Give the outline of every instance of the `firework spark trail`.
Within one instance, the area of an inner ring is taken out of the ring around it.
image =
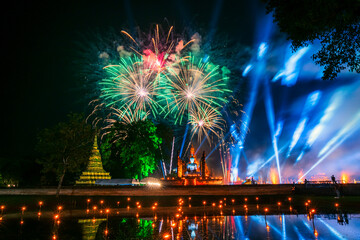
[[[192,55],[188,59],[179,61],[181,62],[175,66],[169,68],[169,74],[166,75],[171,93],[172,97],[174,100],[171,104],[169,113],[175,113],[176,118],[175,123],[182,123],[184,115],[189,115],[190,111],[195,111],[203,106],[215,108],[220,107],[228,101],[220,95],[231,91],[226,88],[225,79],[220,77],[219,70],[219,66],[211,67],[209,63],[203,63],[200,58],[198,62]]]
[[[101,81],[102,91],[101,98],[103,99],[107,106],[111,106],[118,105],[120,110],[125,112],[132,110],[135,114],[139,114],[139,112],[146,112],[150,110],[155,117],[162,109],[156,98],[159,92],[162,88],[159,83],[161,76],[150,69],[144,67],[143,63],[141,58],[134,57],[132,58],[122,59],[119,65],[109,65],[104,68],[109,75],[109,77]]]
[[[204,134],[209,141],[210,144],[208,133],[209,130],[211,132],[218,137],[219,137],[219,133],[217,133],[222,131],[222,126],[220,125],[224,122],[223,121],[216,109],[213,108],[209,106],[198,106],[200,107],[195,110],[191,110],[189,117],[189,122],[192,126],[192,136],[197,133],[198,139],[199,141]]]
[[[207,139],[207,137],[205,137],[200,144],[197,149],[195,153],[196,155],[197,153],[200,149]],[[223,106],[221,111],[220,114],[222,114],[224,117],[224,113],[226,112],[226,107],[228,106],[229,102]],[[246,114],[243,110],[239,109],[241,110],[237,110],[241,113],[246,115]],[[231,121],[228,117],[227,119],[229,123]],[[208,135],[210,135],[211,131],[208,131]],[[236,135],[236,132],[229,130],[233,133],[234,132]],[[240,104],[240,108],[241,107],[244,105]],[[235,125],[234,123],[231,127],[235,126]],[[242,120],[238,120],[241,122],[242,124]]]

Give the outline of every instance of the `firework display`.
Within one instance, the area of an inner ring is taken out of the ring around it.
[[[136,114],[140,114],[137,112],[147,112],[149,109],[154,115],[158,114],[160,107],[155,98],[155,97],[159,90],[160,86],[159,81],[160,75],[152,70],[151,67],[145,67],[144,62],[142,58],[134,57],[123,58],[119,64],[120,65],[109,65],[104,68],[108,74],[108,78],[104,79],[100,82],[102,89],[102,93],[101,98],[103,98],[107,106],[118,106],[119,109],[125,112],[132,109]]]
[[[227,87],[228,77],[222,72],[221,67],[209,61],[209,57],[201,57],[198,51],[199,43],[197,34],[189,41],[174,36],[173,26],[165,35],[157,24],[153,33],[135,38],[126,31],[120,31],[129,41],[129,45],[125,47],[120,45],[117,49],[120,59],[107,59],[106,63],[111,63],[103,67],[104,76],[98,83],[101,90],[100,100],[95,109],[108,108],[112,113],[107,115],[104,128],[109,128],[115,121],[122,121],[129,123],[147,118],[156,119],[167,119],[176,125],[189,124],[192,128],[192,138],[196,133],[199,139],[204,136],[208,137],[209,133],[217,134],[222,130],[223,122],[220,110],[227,101],[224,95],[231,91]],[[101,57],[105,56],[110,57],[106,53],[102,53]],[[132,51],[126,51],[127,47]]]
[[[208,62],[204,63],[203,59],[197,59],[191,55],[187,58],[184,58],[177,64],[169,69],[169,74],[166,75],[167,79],[168,87],[174,100],[171,102],[170,113],[174,113],[176,110],[176,122],[182,122],[184,116],[186,116],[188,112],[199,112],[203,112],[200,105],[203,105],[215,111],[228,101],[221,96],[225,93],[229,91],[226,87],[225,80],[219,73],[219,66],[216,66]]]

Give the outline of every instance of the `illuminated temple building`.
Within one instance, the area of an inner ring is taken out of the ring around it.
[[[103,167],[100,153],[98,147],[97,140],[97,136],[95,135],[94,143],[93,146],[91,154],[88,165],[85,171],[83,172],[78,181],[76,181],[76,185],[94,185],[96,180],[99,179],[111,179],[111,178],[110,174],[103,169]]]
[[[222,184],[222,178],[211,177],[207,168],[205,150],[203,153],[199,164],[195,154],[195,148],[191,145],[189,162],[185,163],[185,161],[180,158],[179,153],[177,159],[177,178],[167,178],[167,180],[172,180],[173,184],[180,185],[215,185]]]

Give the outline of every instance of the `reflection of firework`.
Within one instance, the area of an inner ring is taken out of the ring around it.
[[[142,56],[144,61],[145,66],[151,66],[152,69],[158,71],[162,71],[166,65],[172,64],[175,59],[175,55],[179,55],[181,50],[185,48],[189,44],[195,40],[191,40],[185,44],[181,38],[173,38],[173,26],[171,26],[167,34],[159,30],[159,25],[156,25],[154,32],[154,34],[150,34],[145,37],[141,37],[137,42],[130,34],[123,30],[124,31],[120,31],[129,38],[135,45],[134,47],[130,47],[133,51]]]
[[[192,135],[197,134],[199,140],[204,134],[207,138],[209,142],[210,141],[209,139],[208,132],[212,132],[215,135],[219,137],[219,135],[222,131],[222,125],[224,121],[223,120],[216,109],[213,108],[209,106],[199,106],[199,107],[190,111],[189,118],[189,122],[192,126]]]
[[[109,76],[108,78],[102,80],[100,84],[102,87],[102,93],[101,97],[105,100],[107,106],[118,106],[118,109],[124,112],[131,110],[134,114],[138,114],[141,112],[146,112],[150,110],[154,116],[158,113],[160,106],[155,99],[160,87],[159,86],[159,80],[161,76],[150,68],[146,68],[141,58],[134,57],[132,58],[122,58],[119,65],[109,65],[104,68],[107,72]]]
[[[189,58],[184,58],[177,64],[175,66],[168,69],[169,73],[166,76],[168,80],[169,88],[174,101],[170,105],[170,113],[177,111],[176,116],[176,122],[182,122],[183,116],[192,111],[197,111],[200,107],[201,104],[207,108],[212,107],[213,111],[216,112],[215,108],[223,106],[221,105],[227,102],[222,96],[224,92],[229,92],[225,85],[224,80],[219,73],[219,66],[212,65],[208,62],[204,63],[201,58],[198,62],[194,57],[190,56]]]

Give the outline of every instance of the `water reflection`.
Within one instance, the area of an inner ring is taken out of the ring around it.
[[[34,235],[38,239],[50,239],[54,236],[58,239],[81,239],[79,238],[67,238],[75,235],[85,240],[110,239],[223,239],[340,239],[357,239],[360,234],[360,214],[337,213],[322,215],[318,214],[314,215],[288,215],[284,214],[274,215],[260,215],[226,216],[210,216],[174,218],[170,216],[166,217],[136,218],[125,218],[114,216],[107,218],[94,218],[92,215],[87,218],[74,219],[75,217],[62,218],[60,224],[55,224],[53,220],[43,218],[39,221],[35,214],[33,219],[23,218],[24,223],[20,225],[18,219],[4,218],[0,224],[0,233],[1,239],[33,239]]]
[[[348,210],[358,213],[360,209],[350,203],[336,201],[326,198],[313,199],[301,198],[297,200],[293,197],[268,199],[243,197],[231,198],[215,198],[189,197],[176,199],[171,198],[166,201],[162,198],[154,199],[137,198],[133,199],[128,198],[118,199],[80,199],[77,204],[72,205],[64,201],[61,205],[57,203],[50,205],[50,201],[39,202],[17,205],[8,203],[1,205],[0,218],[0,239],[82,239],[87,240],[112,239],[233,239],[359,239],[360,233],[360,214],[350,214]]]
[[[98,230],[99,227],[102,222],[106,221],[106,219],[102,218],[98,219],[79,219],[78,222],[79,223],[82,225],[82,239],[85,240],[95,240]]]

